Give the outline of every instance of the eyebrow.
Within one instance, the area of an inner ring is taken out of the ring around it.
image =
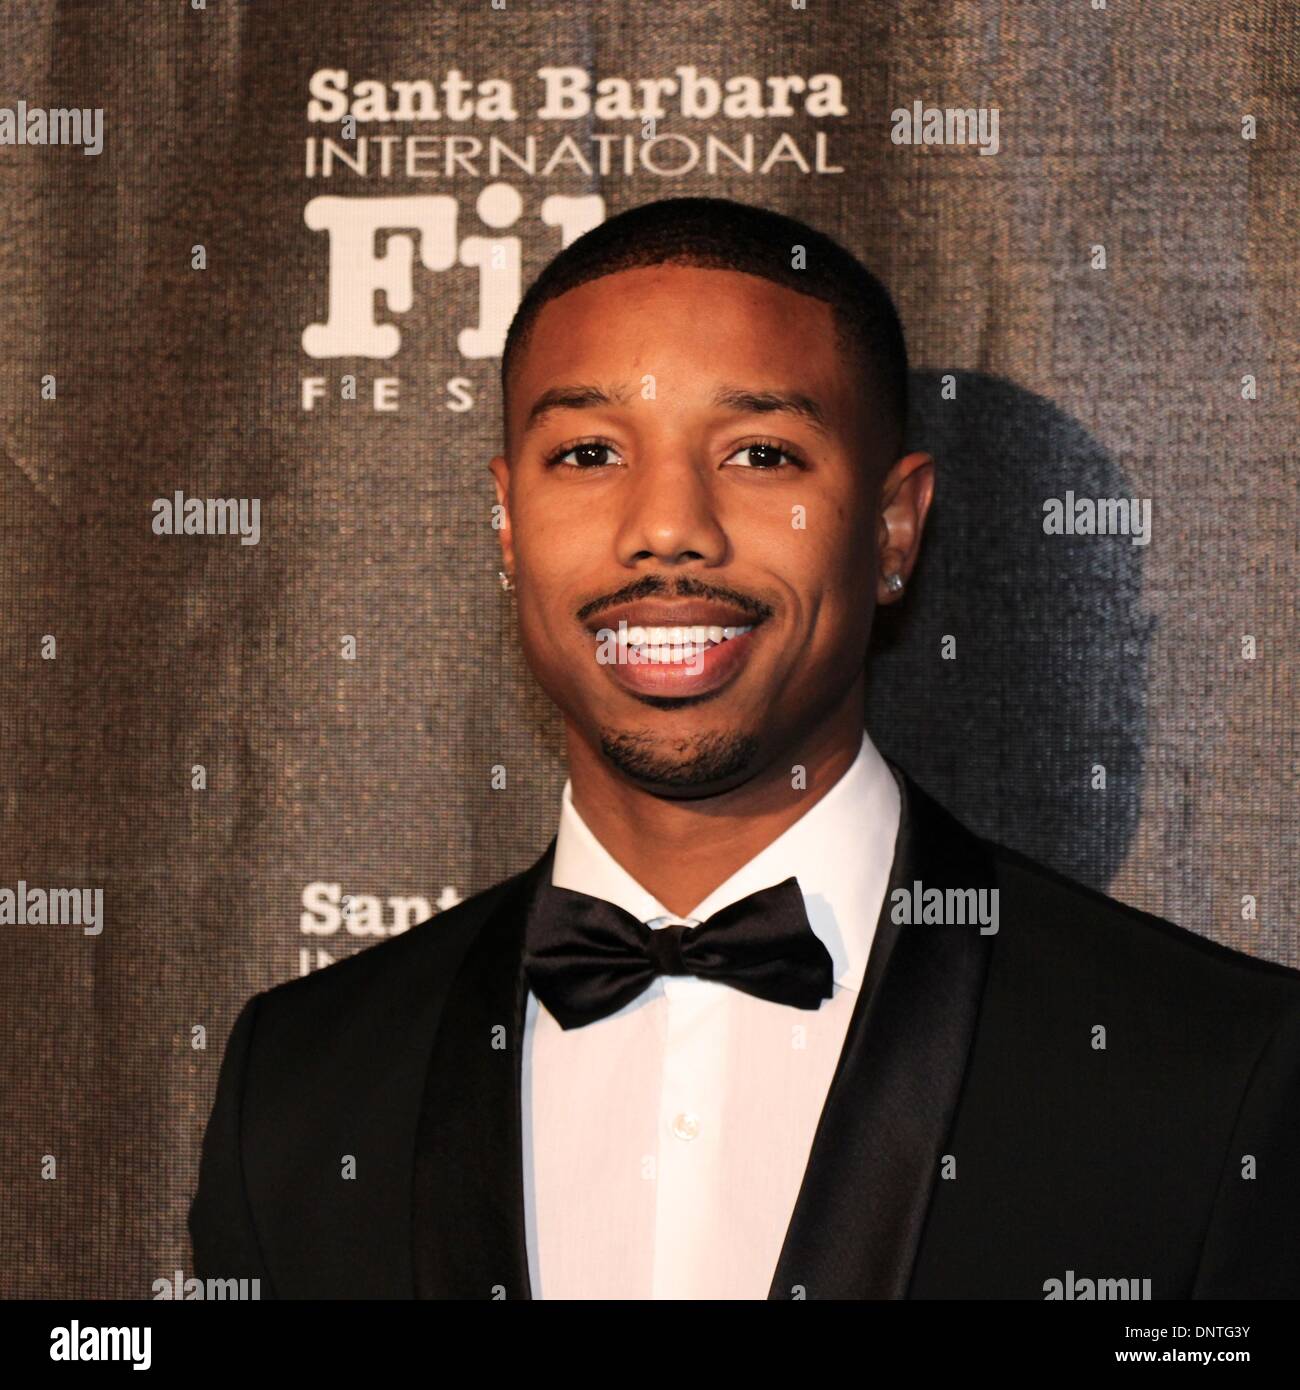
[[[799,392],[766,391],[754,392],[741,387],[719,387],[714,396],[714,403],[745,414],[791,413],[804,419],[823,435],[829,435],[829,427],[825,412],[815,399]]]
[[[547,415],[556,409],[570,409],[577,410],[625,403],[628,397],[626,387],[609,391],[597,385],[562,385],[545,390],[533,404],[523,427],[528,429],[539,423]]]
[[[756,392],[739,386],[722,386],[714,393],[713,404],[746,414],[790,413],[804,419],[824,436],[830,433],[825,411],[815,399],[799,392],[769,391]],[[556,409],[578,410],[626,403],[630,393],[626,387],[609,390],[597,385],[562,385],[545,390],[533,404],[525,422],[525,429],[531,428]]]

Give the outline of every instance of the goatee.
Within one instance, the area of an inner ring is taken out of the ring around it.
[[[751,767],[759,749],[759,740],[753,735],[731,731],[710,731],[678,739],[657,738],[647,732],[603,729],[600,736],[602,753],[617,768],[629,778],[653,790],[669,793],[704,792],[734,783]]]

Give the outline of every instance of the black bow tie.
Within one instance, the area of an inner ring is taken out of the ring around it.
[[[538,886],[526,922],[523,967],[533,992],[567,1031],[611,1014],[639,995],[658,974],[690,974],[717,981],[757,997],[805,1009],[815,1009],[832,994],[833,968],[830,954],[809,925],[797,879],[792,877],[727,906],[696,927],[673,925],[652,930],[629,913],[606,900],[548,883]]]

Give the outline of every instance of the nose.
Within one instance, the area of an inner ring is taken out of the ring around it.
[[[680,452],[670,456],[642,458],[629,487],[624,490],[623,509],[616,540],[618,562],[631,568],[650,560],[674,566],[695,562],[720,566],[728,557],[729,541],[719,518],[709,473]]]

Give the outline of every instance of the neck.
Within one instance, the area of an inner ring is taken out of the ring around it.
[[[575,809],[612,857],[675,916],[684,916],[816,804],[848,770],[860,750],[863,734],[863,687],[859,680],[831,716],[818,721],[814,730],[770,759],[767,765],[741,786],[714,796],[693,799],[660,797],[634,785],[569,727],[567,735],[571,792]],[[797,789],[791,786],[794,766],[804,767],[806,785]]]

